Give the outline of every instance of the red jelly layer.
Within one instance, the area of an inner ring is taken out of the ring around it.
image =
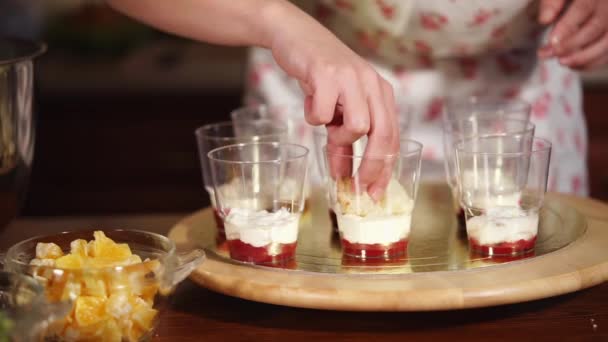
[[[297,243],[285,244],[276,243],[261,247],[256,247],[237,239],[235,240],[228,240],[228,246],[231,258],[239,261],[260,264],[287,264],[289,260],[294,260]]]
[[[407,249],[408,239],[403,239],[387,245],[381,244],[368,244],[352,243],[345,239],[341,239],[342,243],[343,254],[349,256],[363,259],[372,258],[382,258],[389,259],[406,253]]]
[[[534,237],[528,240],[520,240],[513,242],[506,242],[488,245],[481,245],[478,241],[473,238],[469,238],[469,245],[471,251],[479,254],[487,256],[496,255],[501,255],[505,256],[510,255],[516,255],[528,253],[534,249],[536,241],[536,235]]]
[[[488,256],[479,254],[473,251],[470,252],[469,257],[472,260],[483,258],[483,261],[498,264],[505,263],[527,259],[535,256],[535,251],[531,250],[523,254],[515,255],[494,255]]]
[[[346,255],[343,256],[342,261],[342,267],[372,267],[372,269],[380,268],[383,266],[402,266],[406,265],[408,261],[407,256],[403,255],[399,256],[394,256],[386,258],[369,258],[363,259],[358,257],[354,257]]]
[[[335,213],[332,209],[329,209],[329,215],[332,227],[334,232],[338,232],[338,228],[337,217]]]

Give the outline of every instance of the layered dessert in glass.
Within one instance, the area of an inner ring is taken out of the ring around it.
[[[395,179],[391,179],[382,200],[374,201],[366,192],[358,194],[353,190],[354,186],[351,178],[343,178],[337,182],[337,195],[336,216],[344,254],[348,256],[360,258],[388,258],[401,256],[406,253],[411,224],[413,205],[413,201],[399,182]]]
[[[475,253],[490,256],[510,256],[530,253],[535,249],[539,226],[539,216],[546,190],[547,178],[552,143],[544,139],[527,137],[520,135],[497,135],[472,138],[460,143],[456,149],[458,162],[460,202],[466,213],[466,227],[470,250]]]
[[[524,254],[533,250],[535,245],[538,232],[539,216],[538,212],[534,211],[526,211],[518,207],[506,206],[497,206],[487,208],[479,215],[469,217],[466,222],[470,249],[474,252],[484,255],[509,255]]]
[[[308,149],[300,145],[274,142],[275,143],[250,143],[231,145],[216,149],[209,152],[217,208],[217,212],[223,221],[229,253],[232,259],[243,262],[272,265],[287,265],[294,259],[297,244],[299,221],[305,206],[304,198],[307,175],[307,161]]]
[[[282,263],[292,260],[295,255],[298,235],[299,213],[291,213],[287,208],[282,208],[274,212],[243,208],[231,208],[229,212],[225,217],[225,229],[230,255],[232,259],[245,262],[258,263]]]

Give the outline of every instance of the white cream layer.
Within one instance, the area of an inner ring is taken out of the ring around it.
[[[527,212],[517,207],[495,207],[487,210],[485,214],[468,219],[466,223],[467,233],[469,237],[474,239],[481,245],[489,245],[506,242],[515,242],[521,240],[529,240],[536,236],[538,231],[539,216],[537,212]]]
[[[369,216],[363,217],[356,215],[349,214],[343,215],[337,215],[338,224],[341,237],[351,243],[368,244],[380,244],[387,245],[408,238],[410,232],[411,222],[411,213],[403,214],[377,216]]]
[[[298,232],[298,227],[300,214],[294,214],[283,208],[275,212],[269,212],[265,210],[258,211],[245,208],[231,208],[229,213],[224,220],[226,236],[228,240],[240,240],[255,247],[262,247],[274,243],[290,244],[297,242]]]

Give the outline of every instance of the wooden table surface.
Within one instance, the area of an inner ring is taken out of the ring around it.
[[[178,286],[169,309],[162,318],[155,341],[369,341],[376,338],[386,341],[441,341],[445,340],[500,341],[504,340],[515,341],[539,340],[608,341],[608,283],[575,293],[527,303],[471,310],[417,313],[371,313],[337,312],[290,308],[252,302],[220,295],[199,287],[188,280]],[[91,217],[42,218],[24,218],[14,221],[0,232],[0,249],[4,250],[13,243],[30,236],[81,228],[138,228],[164,233],[186,213],[176,214]]]

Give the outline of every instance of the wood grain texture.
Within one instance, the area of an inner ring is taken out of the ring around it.
[[[572,244],[550,254],[517,262],[463,271],[426,272],[402,275],[335,275],[287,271],[230,263],[213,255],[192,274],[191,278],[204,287],[229,295],[260,302],[306,308],[355,311],[423,311],[473,308],[521,302],[564,294],[596,285],[608,279],[608,222],[608,206],[599,202],[560,195],[552,195],[550,201],[563,201],[587,216],[587,232]],[[208,209],[183,220],[171,230],[169,237],[181,245],[192,243],[192,228],[212,224],[212,213]]]

